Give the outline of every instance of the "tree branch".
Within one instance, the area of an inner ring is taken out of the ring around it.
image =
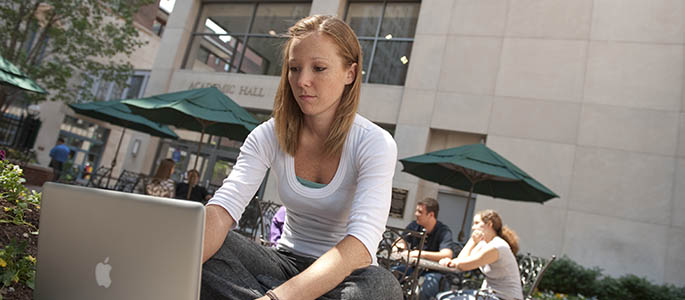
[[[3,53],[4,57],[11,57],[13,53],[13,45],[16,41],[18,37],[19,29],[24,18],[24,14],[27,9],[26,2],[21,2],[19,9],[19,15],[10,34],[11,38],[5,41],[6,42],[5,47],[5,53]]]
[[[31,21],[34,17],[40,5],[40,0],[38,0],[34,5],[30,13],[22,17],[20,23],[25,20],[26,24],[22,33],[18,35],[16,40],[13,40],[10,50],[13,53],[7,58],[11,61],[17,61],[18,56],[22,45],[26,40],[27,34],[31,27]],[[18,43],[18,48],[16,47]]]
[[[43,45],[47,39],[49,30],[54,24],[57,19],[56,16],[58,15],[53,10],[47,23],[40,32],[38,40],[31,49],[31,50],[26,60],[26,66],[30,66],[35,64],[40,52]]]

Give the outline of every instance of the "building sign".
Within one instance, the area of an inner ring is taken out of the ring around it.
[[[408,194],[408,190],[404,189],[396,188],[392,188],[392,195],[391,206],[389,216],[399,218],[403,218],[406,202]]]
[[[207,82],[199,82],[195,81],[190,83],[189,89],[193,89],[209,87],[213,86],[217,88],[225,94],[236,96],[242,96],[265,97],[263,87],[255,86],[244,85],[228,84],[223,84]]]

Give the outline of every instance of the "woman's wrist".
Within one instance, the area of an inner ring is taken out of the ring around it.
[[[275,294],[273,290],[268,290],[265,295],[271,300],[280,300],[280,298]]]

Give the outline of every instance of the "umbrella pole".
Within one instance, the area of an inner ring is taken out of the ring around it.
[[[203,125],[203,131],[202,129],[200,141],[198,144],[198,149],[196,153],[196,158],[195,160],[193,169],[196,169],[200,156],[200,152],[202,143],[203,141],[205,129]]]
[[[198,144],[198,149],[196,155],[196,157],[193,169],[196,169],[200,156],[201,144],[202,146],[206,125],[204,122],[199,122],[202,124],[202,129],[201,136],[200,140]],[[186,196],[186,200],[190,200],[190,195],[193,187],[190,184],[190,182],[188,182],[188,191]]]
[[[111,177],[111,175],[113,171],[115,166],[116,166],[117,158],[125,133],[126,129],[127,128],[123,127],[123,130],[118,143],[117,148],[115,152],[115,155],[112,161],[111,165],[111,169],[109,173],[108,174],[106,184],[106,188],[109,188],[109,184]]]
[[[472,183],[471,186],[467,200],[467,204],[465,210],[463,218],[462,223],[461,229],[458,236],[458,240],[461,242],[463,240],[464,236],[464,229],[465,223],[467,216],[473,191],[474,187],[475,187],[475,183]]]

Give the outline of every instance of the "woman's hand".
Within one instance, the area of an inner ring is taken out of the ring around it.
[[[471,239],[473,239],[474,243],[478,244],[477,243],[484,239],[484,232],[480,230],[477,229],[472,232]]]
[[[451,259],[449,258],[444,258],[439,261],[439,265],[440,264],[444,266],[457,268],[456,267],[458,262],[458,258]]]
[[[452,259],[450,258],[443,258],[439,260],[439,264],[444,266],[448,266],[450,263]]]
[[[272,290],[277,295],[279,299],[316,299],[333,289],[337,286],[356,269],[363,268],[371,264],[372,258],[369,252],[361,241],[351,235],[347,235],[345,238],[311,264],[308,268]],[[268,300],[268,297],[263,297],[258,300]]]

